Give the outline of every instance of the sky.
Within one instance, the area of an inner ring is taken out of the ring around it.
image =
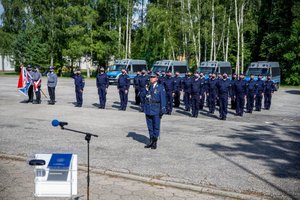
[[[0,0],[0,16],[1,16],[4,10],[3,6],[2,5]],[[0,27],[2,25],[2,21],[0,17]]]

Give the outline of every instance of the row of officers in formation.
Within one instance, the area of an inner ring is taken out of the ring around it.
[[[243,116],[245,103],[246,105],[246,112],[251,113],[254,111],[261,111],[263,97],[264,99],[264,109],[269,110],[271,106],[272,93],[275,91],[275,86],[269,75],[266,80],[262,80],[262,76],[260,74],[255,81],[253,75],[250,76],[250,80],[246,81],[241,73],[238,78],[235,73],[230,80],[226,73],[222,74],[209,74],[208,78],[205,78],[205,74],[196,71],[194,74],[187,72],[184,77],[180,77],[179,72],[175,72],[174,77],[171,71],[163,72],[157,72],[158,82],[165,89],[166,109],[165,114],[171,115],[174,107],[180,107],[181,94],[183,91],[183,100],[186,111],[191,112],[191,116],[197,118],[200,110],[203,110],[205,103],[209,109],[209,113],[213,115],[216,110],[216,106],[219,106],[219,119],[226,120],[228,104],[229,98],[231,101],[231,109],[235,109],[238,116]],[[140,111],[144,112],[146,96],[150,86],[150,76],[146,70],[138,72],[133,81],[133,85],[135,93],[135,104],[140,106]],[[117,84],[120,100],[120,110],[126,110],[128,102],[128,96],[130,85],[131,85],[129,76],[127,74],[126,69],[122,69]],[[99,72],[96,78],[96,85],[98,90],[99,100],[99,109],[105,109],[107,92],[109,85],[109,80],[104,68],[100,68]],[[83,101],[83,92],[85,85],[85,81],[79,68],[70,76],[74,79],[76,98],[76,107],[82,107]],[[55,88],[57,84],[57,76],[51,66],[47,75],[48,79],[47,85],[50,98],[49,104],[55,104]],[[40,84],[36,92],[37,103],[41,103],[40,96]],[[37,73],[37,75],[33,75],[34,79],[40,79],[42,75],[36,70],[29,73]],[[32,91],[29,95],[29,101],[32,102]],[[32,68],[27,68],[30,72]]]

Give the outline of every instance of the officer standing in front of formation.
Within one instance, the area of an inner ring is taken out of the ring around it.
[[[166,78],[164,80],[164,85],[163,85],[165,89],[166,93],[166,114],[171,115],[173,107],[173,99],[174,85],[174,81],[172,75],[172,74],[169,70],[166,74]]]
[[[244,79],[244,75],[242,74],[240,74],[239,77],[239,79],[234,82],[234,92],[236,96],[235,95],[236,101],[236,115],[241,116],[243,116],[245,101],[246,91],[247,87],[247,83]]]
[[[33,101],[33,95],[34,97],[33,89],[34,91],[33,86],[33,81],[34,71],[33,73],[31,65],[28,65],[26,69],[31,77],[31,84],[28,90],[28,95],[29,99],[28,99],[27,103],[32,103]]]
[[[133,83],[133,84],[135,91],[135,105],[140,105],[140,101],[139,92],[140,94],[139,87],[139,83],[138,81],[141,74],[141,73],[139,70],[134,78]]]
[[[209,112],[210,114],[214,114],[216,107],[217,91],[217,82],[218,82],[216,78],[216,74],[212,74],[212,76],[210,80],[208,82],[208,91],[209,107]]]
[[[258,78],[256,82],[257,86],[256,94],[255,103],[255,109],[256,107],[255,111],[261,111],[262,103],[263,94],[264,88],[264,81],[262,79],[262,75],[260,75],[262,74],[258,75]]]
[[[196,71],[194,74],[194,78],[191,85],[192,107],[192,117],[196,118],[198,117],[200,101],[201,83],[200,79],[199,72]]]
[[[158,84],[158,78],[156,74],[152,73],[150,76],[150,86],[148,90],[146,92],[146,96],[145,100],[144,109],[143,109],[146,116],[146,120],[149,133],[150,141],[145,147],[146,148],[156,149],[157,147],[157,141],[160,134],[160,127],[161,119],[163,115],[166,111],[166,95],[164,87],[160,84]]]
[[[228,97],[230,90],[231,86],[231,82],[228,78],[226,73],[224,73],[221,80],[218,81],[216,86],[217,88],[218,95],[220,104],[219,110],[220,116],[220,120],[226,120],[228,108]]]
[[[182,87],[182,80],[180,76],[179,77],[180,73],[177,71],[176,70],[175,75],[173,79],[174,79],[174,107],[177,108],[180,106],[180,95]]]
[[[149,78],[147,73],[145,69],[144,69],[141,71],[141,75],[138,79],[139,94],[140,98],[140,111],[143,112],[145,100],[146,94],[146,86],[149,82]]]
[[[36,101],[33,102],[33,104],[41,104],[41,78],[42,76],[40,72],[39,71],[39,67],[37,66],[34,67],[33,79],[34,89],[35,89]]]
[[[105,70],[102,66],[96,78],[96,85],[98,89],[99,101],[99,109],[105,109],[106,101],[107,90],[109,86],[109,80],[107,74],[106,75]]]
[[[55,72],[54,74],[54,69],[51,65],[49,68],[49,72],[47,74],[47,82],[48,92],[50,97],[50,101],[48,101],[49,106],[50,105],[54,105],[56,101],[55,100],[55,89],[57,85],[57,76]]]
[[[85,82],[84,78],[81,74],[80,68],[77,68],[75,72],[71,76],[74,80],[75,87],[76,99],[76,103],[75,107],[82,107],[83,101],[83,91],[85,86]]]
[[[208,84],[212,77],[212,75],[213,74],[209,73],[208,78],[206,80],[206,85],[207,83],[206,88],[206,93],[205,91],[206,99],[206,104],[209,109],[210,106],[209,98],[208,95],[209,97]]]
[[[267,110],[269,110],[271,106],[271,104],[272,94],[273,94],[275,90],[275,86],[273,81],[271,80],[271,76],[269,75],[267,75],[267,79],[264,84],[264,108]]]
[[[122,72],[121,75],[119,75],[117,87],[119,92],[120,100],[120,109],[118,110],[122,110],[125,111],[127,106],[128,100],[128,95],[130,86],[130,82],[129,77],[126,72],[126,69],[124,68],[122,68],[121,71]]]
[[[182,88],[184,93],[184,97],[185,111],[190,111],[191,103],[191,87],[193,79],[191,77],[191,72],[187,72],[185,76],[182,81]]]
[[[201,87],[200,94],[200,98],[199,109],[202,110],[203,110],[204,106],[205,99],[205,95],[207,83],[205,79],[205,77],[203,73],[200,73],[200,81],[201,85],[200,89]]]
[[[250,76],[250,79],[247,84],[247,104],[246,109],[247,107],[247,113],[252,113],[254,105],[254,101],[256,97],[255,94],[256,96],[257,90],[257,83],[254,79],[254,75],[252,73]]]
[[[236,108],[236,101],[235,96],[236,96],[235,94],[234,87],[231,87],[230,95],[231,101],[231,109],[235,110]],[[237,80],[237,75],[234,73],[232,76],[231,85],[233,86],[235,81]]]

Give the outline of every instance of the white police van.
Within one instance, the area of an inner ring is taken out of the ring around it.
[[[214,73],[218,73],[222,74],[225,73],[227,74],[229,79],[231,79],[232,75],[232,67],[230,63],[231,62],[221,61],[207,61],[205,62],[201,62],[200,67],[198,67],[197,71],[198,71],[205,74],[205,78],[208,78],[208,75]]]
[[[181,77],[183,77],[188,70],[188,65],[186,61],[182,61],[168,60],[159,60],[161,61],[156,61],[153,66],[151,70],[151,71],[155,73],[158,72],[166,71],[164,72],[170,71],[174,74],[175,72],[179,72]]]
[[[266,80],[267,75],[271,75],[271,78],[275,85],[276,90],[278,90],[280,85],[281,79],[280,70],[280,66],[278,62],[260,61],[256,62],[251,62],[247,69],[245,73],[245,80],[249,80],[250,79],[250,75],[252,74],[255,76],[255,80],[257,80],[257,76],[261,74],[264,77],[261,79]]]
[[[133,79],[137,72],[147,68],[147,64],[145,60],[138,60],[128,59],[124,59],[122,60],[117,60],[115,61],[113,66],[110,67],[108,73],[107,71],[107,75],[109,79],[109,83],[112,84],[117,83],[119,77],[121,73],[121,69],[124,68],[125,68],[131,81],[132,84],[133,80]]]

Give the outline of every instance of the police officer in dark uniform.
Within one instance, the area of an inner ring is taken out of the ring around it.
[[[166,73],[167,72],[163,71],[162,70],[161,75],[158,80],[158,83],[162,85],[164,85],[164,84],[166,77]]]
[[[219,111],[220,115],[220,119],[222,120],[226,120],[228,108],[228,98],[231,86],[231,82],[228,78],[226,73],[224,73],[221,80],[218,81],[216,85],[219,99],[220,105]]]
[[[236,115],[241,116],[243,116],[245,101],[246,91],[247,87],[247,83],[244,79],[244,75],[242,74],[240,74],[239,77],[239,79],[234,82],[234,90],[236,101]]]
[[[230,95],[231,99],[231,109],[235,110],[236,108],[236,104],[235,93],[234,88],[235,87],[231,87]],[[238,76],[234,73],[232,76],[231,85],[233,86],[235,81],[236,81],[237,77]]]
[[[206,80],[206,85],[207,83],[206,88],[206,93],[205,91],[206,99],[206,104],[208,108],[210,107],[210,103],[209,99],[208,95],[209,97],[208,85],[209,79],[210,81],[212,77],[212,73],[209,73],[208,78]]]
[[[35,86],[34,85],[35,91],[36,101],[33,101],[33,104],[41,104],[41,80],[42,76],[40,72],[39,71],[39,67],[37,66],[34,67],[33,79],[33,83]]]
[[[247,107],[247,113],[252,113],[254,105],[255,96],[257,92],[257,83],[254,79],[254,75],[252,73],[250,76],[250,79],[247,84],[247,104],[246,109]]]
[[[200,96],[199,109],[202,110],[203,110],[204,106],[205,99],[205,95],[207,84],[207,80],[206,82],[205,77],[203,73],[200,73],[200,79],[201,85]]]
[[[194,78],[191,85],[191,89],[192,107],[192,117],[196,118],[198,117],[200,101],[201,83],[200,79],[199,72],[196,71],[194,74]]]
[[[47,82],[48,92],[50,97],[50,101],[48,101],[49,106],[50,105],[54,105],[55,103],[55,90],[57,83],[57,76],[54,72],[54,68],[52,67],[53,66],[49,67],[49,72],[47,74],[47,78],[48,78]]]
[[[255,111],[261,111],[262,103],[263,94],[264,88],[264,80],[263,82],[262,77],[261,73],[258,77],[257,82],[256,80],[257,87],[255,101],[255,109],[256,107]]]
[[[74,74],[73,73],[71,77],[74,79],[75,88],[76,98],[76,103],[75,107],[82,107],[83,101],[83,91],[85,86],[85,82],[84,78],[81,74],[80,68],[77,68]]]
[[[177,71],[176,73],[175,71],[175,75],[173,79],[174,79],[174,107],[178,108],[180,105],[180,98],[182,87],[182,79],[179,75],[181,74]]]
[[[135,91],[135,105],[140,105],[139,88],[138,80],[140,76],[141,72],[139,70],[134,78],[133,83],[133,84]]]
[[[127,106],[128,100],[128,94],[130,86],[130,82],[129,77],[126,72],[126,70],[124,67],[121,71],[122,73],[123,74],[119,75],[117,87],[119,91],[120,101],[120,109],[118,110],[122,110],[125,111]]]
[[[187,72],[185,76],[182,80],[182,88],[184,93],[184,97],[185,111],[190,111],[191,103],[191,87],[193,79],[191,77],[191,72]]]
[[[217,73],[217,81],[222,80],[222,74],[221,73]],[[220,106],[220,103],[219,96],[217,96],[217,101],[216,102],[217,106]]]
[[[106,75],[105,70],[102,66],[96,78],[96,85],[98,89],[99,101],[99,109],[105,109],[106,100],[107,90],[109,86],[109,80],[107,74]]]
[[[31,84],[29,88],[28,89],[28,95],[29,99],[28,99],[27,103],[32,103],[33,101],[33,95],[34,97],[33,89],[34,91],[33,87],[33,83],[32,79],[33,81],[34,71],[33,73],[31,65],[28,65],[26,69],[27,70],[29,75],[30,75],[31,79]]]
[[[140,98],[140,111],[143,112],[145,100],[146,92],[146,86],[149,82],[149,78],[145,69],[144,68],[141,72],[141,74],[139,78],[138,79],[139,94]]]
[[[218,81],[216,78],[216,74],[212,74],[212,75],[211,79],[208,82],[208,91],[209,107],[209,113],[214,114],[216,107],[217,91],[217,85],[216,85]]]
[[[153,73],[150,76],[150,83],[149,87],[146,91],[146,96],[145,100],[144,109],[143,109],[146,116],[146,120],[149,133],[150,141],[145,147],[146,148],[156,149],[157,147],[157,141],[160,134],[160,127],[161,119],[163,115],[166,111],[166,96],[164,87],[160,84],[158,84],[158,79],[157,74]]]
[[[166,91],[166,114],[171,115],[173,107],[173,100],[174,84],[174,80],[172,76],[172,74],[169,70],[166,74],[166,77],[164,81],[164,85],[163,85]]]
[[[269,110],[271,106],[272,93],[273,94],[275,90],[275,85],[273,81],[271,80],[271,76],[269,75],[267,75],[267,79],[264,84],[264,108],[267,110]]]

